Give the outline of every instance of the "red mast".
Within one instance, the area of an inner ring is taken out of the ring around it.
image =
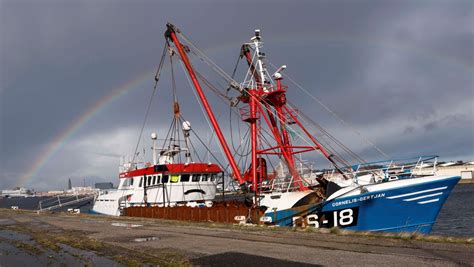
[[[195,88],[207,114],[215,131],[222,148],[223,148],[225,155],[228,160],[233,172],[234,177],[238,180],[239,184],[244,184],[245,182],[237,165],[231,153],[227,143],[224,137],[215,117],[204,93],[198,80],[191,64],[185,52],[181,43],[176,34],[179,30],[172,24],[168,23],[167,26],[167,30],[165,34],[165,37],[172,41],[175,45]]]
[[[293,156],[293,148],[286,128],[287,122],[287,116],[285,112],[286,98],[286,92],[281,84],[281,77],[274,77],[277,84],[274,88],[270,82],[270,78],[266,72],[263,61],[264,55],[259,49],[261,45],[261,38],[258,30],[256,30],[255,35],[252,39],[253,44],[243,44],[241,51],[241,57],[245,57],[249,67],[249,71],[255,82],[252,87],[248,89],[248,95],[241,96],[242,102],[248,103],[251,113],[254,106],[258,105],[258,110],[263,116],[275,139],[277,146],[256,151],[256,154],[271,154],[284,156],[283,157],[294,180],[295,184],[297,184],[300,190],[306,190],[307,188],[303,183],[301,178],[296,170],[295,163]],[[251,123],[252,141],[256,141],[258,134],[253,131],[254,126],[253,121],[246,118],[245,121]],[[256,173],[254,166],[258,156],[252,153],[252,173]],[[255,51],[254,57],[252,57],[251,50],[252,46]],[[310,147],[303,147],[310,150],[315,150]],[[254,151],[252,145],[252,152]]]

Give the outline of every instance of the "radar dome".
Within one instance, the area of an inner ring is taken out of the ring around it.
[[[151,137],[153,140],[157,140],[157,135],[154,131],[151,135]]]
[[[184,121],[182,125],[182,129],[185,131],[190,131],[191,129],[191,125],[189,121]]]

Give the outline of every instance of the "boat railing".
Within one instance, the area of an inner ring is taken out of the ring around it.
[[[373,183],[418,177],[423,176],[434,175],[436,172],[437,156],[419,156],[421,157],[402,159],[394,159],[390,160],[373,162],[355,165],[350,168],[342,169],[343,174],[339,173],[334,170],[328,170],[323,173],[324,177],[329,180],[340,180],[353,181],[357,184],[364,183]],[[278,177],[269,182],[264,182],[259,184],[260,192],[281,192],[296,191],[300,189],[299,184],[295,183],[293,177],[289,176]],[[304,181],[305,185],[308,185],[306,181]]]
[[[415,166],[414,167],[415,170],[419,165],[421,161],[422,163],[421,157],[420,157],[417,162]],[[410,178],[413,177],[413,172],[411,172],[410,177]]]
[[[87,194],[81,195],[78,194],[74,195],[59,195],[49,198],[48,199],[39,201],[38,205],[38,209],[37,212],[39,212],[58,209],[59,208],[68,206],[82,202],[93,200],[96,198],[97,194]]]
[[[354,168],[357,166],[364,167],[368,166],[381,165],[387,165],[394,164],[398,165],[403,164],[412,164],[416,165],[418,163],[434,161],[439,157],[435,155],[431,155],[429,156],[421,156],[409,158],[393,159],[371,162],[355,165],[352,167]]]
[[[282,192],[297,191],[299,188],[293,181],[292,177],[290,180],[282,181],[279,179],[272,180],[271,182],[267,183],[268,182],[260,183],[259,186],[259,191],[264,193],[273,192]]]
[[[436,172],[437,156],[421,156],[416,158],[400,159],[374,162],[361,164],[352,166],[352,170],[347,173],[352,173],[357,184],[359,177],[370,174],[374,175],[374,178],[380,178],[377,180],[388,180],[408,178],[412,178],[418,176],[434,175]]]

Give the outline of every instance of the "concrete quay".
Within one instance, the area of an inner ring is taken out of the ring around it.
[[[257,226],[241,226],[207,223],[197,223],[151,219],[122,217],[118,218],[83,214],[73,215],[62,213],[47,213],[37,214],[33,212],[0,209],[0,266],[17,266],[10,252],[8,260],[1,244],[12,244],[25,250],[30,257],[41,259],[45,255],[52,254],[46,265],[62,265],[64,256],[57,256],[53,252],[66,254],[72,249],[77,257],[64,264],[70,265],[102,265],[94,261],[104,258],[108,261],[105,265],[122,266],[160,265],[165,266],[303,266],[321,265],[340,266],[474,266],[474,242],[472,238],[449,238],[411,235],[377,235],[365,233],[352,233],[331,230],[313,231],[286,229],[275,229]],[[20,236],[30,236],[23,241],[28,244],[21,245],[21,239],[15,238],[15,232]]]

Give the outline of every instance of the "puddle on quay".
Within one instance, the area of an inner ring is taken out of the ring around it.
[[[160,240],[160,238],[158,237],[139,237],[141,238],[136,238],[131,241],[138,242],[142,242],[151,241]]]

